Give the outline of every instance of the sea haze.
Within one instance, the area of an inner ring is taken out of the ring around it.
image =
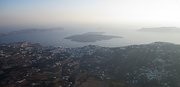
[[[153,28],[145,28],[149,30],[145,32],[142,32],[143,27],[138,29],[119,27],[108,27],[102,26],[104,27],[90,26],[85,27],[83,26],[77,26],[75,27],[63,27],[63,29],[57,30],[54,28],[53,27],[51,31],[49,28],[41,31],[42,30],[36,30],[29,33],[26,32],[24,33],[19,30],[17,30],[19,32],[15,33],[11,33],[5,36],[1,37],[0,38],[0,42],[2,43],[6,43],[22,41],[27,41],[31,42],[40,43],[43,45],[49,46],[54,46],[73,47],[80,47],[88,45],[96,45],[108,47],[118,47],[131,45],[138,44],[143,44],[155,42],[160,41],[165,42],[169,42],[173,43],[180,44],[179,38],[180,40],[179,32],[173,33],[175,32],[167,32],[172,30],[166,30],[172,28],[174,29],[176,27],[165,27],[155,28],[158,29],[159,29],[158,32],[154,31],[155,29]],[[3,30],[5,30],[9,32],[14,32],[15,30],[1,29],[0,33],[4,33],[6,31],[2,31]],[[152,29],[153,32],[149,31]],[[159,30],[160,30],[163,32],[159,32]],[[176,28],[176,32],[178,28]]]

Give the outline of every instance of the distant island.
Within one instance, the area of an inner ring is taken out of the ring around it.
[[[82,42],[94,42],[104,40],[109,40],[115,38],[123,38],[119,36],[106,35],[102,35],[105,33],[103,32],[90,32],[86,33],[77,35],[73,35],[65,38],[66,39],[70,39],[71,41]]]
[[[0,33],[0,37],[9,36],[9,35],[22,34],[30,33],[39,32],[53,31],[56,30],[62,30],[64,28],[50,28],[48,29],[26,29],[14,31],[4,33]]]
[[[143,28],[137,31],[150,32],[163,32],[161,33],[165,32],[169,33],[170,32],[171,33],[176,32],[180,32],[180,28],[174,27],[156,27],[152,28]]]

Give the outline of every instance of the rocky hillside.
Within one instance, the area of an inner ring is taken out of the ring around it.
[[[123,47],[110,48],[91,45],[83,47],[75,48],[49,47],[43,47],[38,44],[34,44],[26,42],[19,42],[21,43],[1,44],[0,49],[0,85],[3,87],[65,87],[125,87],[180,87],[179,80],[180,82],[180,45],[170,43],[162,42],[157,42],[149,44],[139,45],[135,45]]]

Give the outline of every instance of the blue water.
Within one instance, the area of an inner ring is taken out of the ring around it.
[[[42,32],[38,32],[26,34],[11,35],[3,37],[0,38],[0,42],[2,43],[6,43],[23,41],[27,41],[35,43],[39,43],[43,45],[50,46],[48,45],[54,46],[73,47],[79,47],[87,45],[98,45],[108,47],[116,47],[132,45],[137,44],[143,44],[150,43],[158,41],[168,42],[180,44],[179,38],[180,40],[180,34],[178,33],[160,33],[138,32],[137,30],[130,28],[112,28],[110,27],[106,28],[88,27],[66,27],[62,30],[59,30]],[[89,43],[86,42],[86,43],[77,42],[68,40],[69,39],[64,39],[65,37],[77,34],[87,33],[85,32],[105,32],[105,35],[115,35],[124,37],[122,38],[117,38],[109,40],[106,40]],[[1,29],[0,32],[8,32],[12,30],[3,29],[5,30]]]

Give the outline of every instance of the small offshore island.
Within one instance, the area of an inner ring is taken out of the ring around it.
[[[71,41],[82,42],[93,42],[105,40],[109,40],[115,38],[123,38],[119,36],[107,35],[103,35],[104,32],[90,32],[86,33],[77,35],[73,35],[68,37],[65,37],[65,39],[70,39]]]
[[[180,28],[176,27],[154,27],[152,28],[143,28],[138,30],[138,31],[147,32],[155,32],[168,33],[174,33],[178,32],[179,33],[180,32]]]

